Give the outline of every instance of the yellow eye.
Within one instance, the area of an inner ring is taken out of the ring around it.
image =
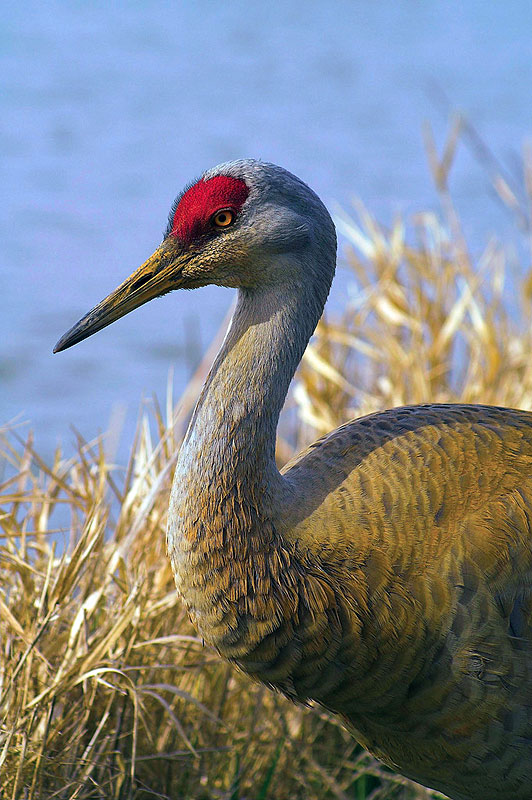
[[[231,225],[235,218],[235,213],[230,209],[221,209],[213,216],[212,221],[215,226],[219,228],[225,228]]]

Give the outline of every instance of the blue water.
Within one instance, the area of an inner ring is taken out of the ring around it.
[[[123,448],[130,437],[141,395],[155,393],[164,398],[169,366],[174,364],[176,395],[222,321],[233,293],[216,288],[168,296],[143,308],[75,348],[55,357],[51,346],[67,328],[141,263],[159,242],[174,194],[206,167],[231,158],[252,156],[280,163],[306,180],[329,203],[348,205],[355,194],[383,221],[436,203],[422,146],[421,123],[430,118],[441,143],[446,124],[434,87],[442,88],[455,107],[465,110],[499,159],[511,165],[532,127],[532,7],[529,2],[359,0],[255,2],[154,2],[89,2],[4,3],[0,35],[2,90],[0,105],[0,157],[3,199],[0,212],[2,307],[0,319],[0,421],[30,419],[40,451],[49,452],[60,439],[69,450],[72,440],[71,423],[89,438],[106,428],[114,408],[127,408]],[[509,220],[488,190],[487,175],[465,148],[460,150],[453,175],[453,189],[473,245],[479,249],[493,230],[508,237]]]

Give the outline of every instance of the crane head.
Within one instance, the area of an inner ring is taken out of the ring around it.
[[[253,160],[242,160],[223,164],[210,170],[181,193],[173,204],[162,243],[148,259],[115,290],[90,311],[59,340],[53,352],[59,352],[81,341],[143,304],[174,289],[190,289],[212,284],[252,291],[265,286],[304,279],[302,264],[316,262],[317,252],[312,260],[304,257],[312,247],[328,249],[329,253],[320,263],[332,262],[333,271],[336,241],[333,223],[325,207],[308,186],[281,167]],[[329,268],[328,284],[333,277]]]

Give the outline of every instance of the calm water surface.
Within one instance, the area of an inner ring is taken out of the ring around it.
[[[68,450],[72,443],[71,423],[88,438],[107,427],[114,408],[127,409],[122,453],[129,442],[141,394],[164,396],[169,366],[174,365],[176,395],[220,324],[232,299],[231,291],[214,288],[170,296],[150,304],[66,353],[52,357],[51,350],[59,335],[130,273],[159,243],[173,197],[183,185],[207,167],[227,159],[252,156],[282,164],[310,183],[330,206],[335,201],[347,207],[356,193],[381,220],[435,203],[420,139],[422,122],[430,118],[442,138],[446,120],[434,102],[430,87],[437,83],[458,107],[465,110],[500,159],[512,161],[532,127],[532,6],[527,2],[489,3],[483,0],[454,3],[389,0],[220,4],[193,1],[185,3],[4,3],[1,45],[0,155],[3,195],[1,210],[0,422],[15,418],[32,421],[39,450],[49,453],[60,439]],[[460,152],[452,183],[470,236],[479,249],[494,228],[505,235],[505,215],[486,191],[487,177],[466,151]],[[341,277],[330,299],[334,305],[346,287]]]

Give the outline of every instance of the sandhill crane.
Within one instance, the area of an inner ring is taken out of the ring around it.
[[[170,503],[167,542],[176,582],[198,631],[220,654],[254,677],[299,702],[312,699],[342,716],[359,742],[394,769],[457,800],[530,800],[532,796],[532,412],[470,405],[422,405],[394,409],[349,422],[317,441],[279,472],[274,459],[277,421],[292,377],[323,310],[335,269],[336,241],[334,225],[323,203],[302,181],[278,166],[244,159],[210,169],[175,201],[162,244],[138,270],[61,338],[55,351],[71,346],[154,297],[179,288],[196,288],[210,283],[238,288],[238,302],[228,333],[205,384],[178,457]]]

